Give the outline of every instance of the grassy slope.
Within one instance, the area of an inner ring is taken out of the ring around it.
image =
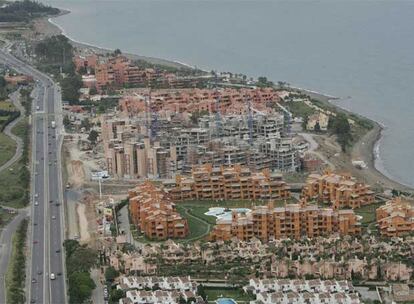
[[[25,195],[26,191],[25,187],[22,183],[20,173],[24,166],[19,160],[7,170],[0,173],[0,189],[2,189],[0,192],[0,205],[3,205],[16,208],[22,208],[27,204]]]
[[[16,150],[16,143],[9,137],[3,133],[0,133],[0,166],[7,162],[14,154]]]

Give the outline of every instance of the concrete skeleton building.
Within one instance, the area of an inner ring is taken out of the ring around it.
[[[189,233],[187,220],[182,218],[175,208],[175,204],[171,201],[167,193],[150,182],[146,182],[129,191],[129,207],[131,219],[134,225],[150,239],[163,240],[170,238],[184,238]]]
[[[352,210],[335,210],[331,208],[320,208],[316,205],[309,205],[302,201],[300,204],[288,204],[283,207],[274,207],[272,202],[264,206],[256,206],[250,211],[246,213],[239,213],[233,210],[231,219],[218,219],[216,225],[210,235],[210,240],[227,240],[234,238],[245,241],[256,238],[266,242],[273,239],[281,239],[285,238],[298,239],[305,237],[309,238],[327,235],[335,233],[342,235],[355,235],[361,233],[361,227],[357,217]]]
[[[214,167],[210,164],[205,165],[194,166],[190,177],[177,176],[175,180],[169,181],[165,181],[164,185],[174,201],[193,199],[223,200],[240,199],[256,200],[273,199],[286,199],[290,197],[290,193],[289,188],[282,178],[281,174],[272,173],[268,170],[253,173],[249,168],[240,165],[228,166]]]
[[[108,116],[101,116],[102,135],[105,157],[109,174],[119,178],[172,178],[178,173],[189,173],[193,165],[204,164],[212,164],[216,166],[234,164],[244,165],[255,171],[259,171],[267,168],[284,172],[296,171],[300,168],[299,150],[292,137],[280,135],[284,132],[284,124],[283,115],[276,113],[269,115],[256,114],[252,116],[252,128],[249,132],[248,123],[242,116],[226,116],[223,118],[224,134],[217,137],[215,116],[207,116],[200,119],[200,127],[184,127],[185,119],[174,117],[159,117],[156,122],[152,122],[142,113],[133,118],[124,118]]]
[[[408,234],[414,231],[414,206],[412,201],[407,201],[400,197],[395,197],[384,205],[380,207],[376,210],[376,214],[377,224],[381,235],[389,237],[397,237]]]
[[[337,174],[327,171],[323,174],[311,174],[309,175],[305,185],[302,190],[302,198],[306,200],[313,200],[330,203],[335,209],[350,208],[354,209],[374,202],[375,195],[373,191],[371,191],[369,185],[356,181],[352,176],[341,174]]]

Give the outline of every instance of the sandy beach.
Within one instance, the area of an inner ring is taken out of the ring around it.
[[[396,189],[404,191],[412,191],[412,188],[399,182],[394,180],[387,176],[378,169],[375,164],[376,154],[374,150],[377,143],[381,139],[382,125],[365,117],[364,118],[369,120],[374,124],[374,128],[365,134],[353,147],[350,153],[343,155],[343,160],[339,168],[343,170],[348,170],[354,175],[368,182],[373,185],[379,185],[385,189]],[[52,21],[59,16],[51,18],[42,18],[35,21],[34,26],[35,31],[45,36],[49,36],[61,34],[65,35],[64,31]],[[124,54],[128,57],[134,60],[145,60],[154,64],[158,64],[180,68],[188,68],[189,66],[180,63],[158,58],[143,56],[135,54]],[[310,90],[301,88],[293,88],[308,95],[312,98],[335,107],[341,111],[350,112],[331,102],[339,98]],[[98,47],[75,41],[69,37],[73,46],[79,49],[89,49],[95,52],[103,54],[114,51],[107,49]],[[350,161],[358,159],[363,161],[367,164],[367,168],[362,170],[355,168]],[[61,10],[61,15],[71,13],[66,10]]]
[[[109,53],[115,51],[112,49],[103,48],[76,41],[67,35],[62,28],[61,28],[52,20],[66,14],[71,12],[66,10],[61,10],[60,14],[54,17],[47,17],[38,19],[34,21],[34,30],[39,33],[40,33],[45,37],[62,34],[66,36],[71,42],[71,43],[75,48],[84,50],[88,49],[93,51],[98,54],[104,54]],[[144,60],[153,64],[157,64],[177,68],[193,68],[181,63],[163,59],[159,58],[145,56],[134,54],[127,53],[123,53],[124,55],[132,60]]]

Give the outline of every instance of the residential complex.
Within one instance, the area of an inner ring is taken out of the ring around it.
[[[347,281],[315,280],[299,280],[277,279],[250,279],[249,285],[244,287],[245,291],[250,291],[256,295],[256,300],[251,302],[253,304],[271,304],[275,303],[288,304],[300,304],[304,303],[315,304],[357,304],[362,303],[352,284]]]
[[[336,174],[328,171],[323,174],[310,174],[307,179],[306,184],[303,188],[302,193],[302,198],[306,200],[314,200],[331,204],[335,209],[350,208],[354,209],[374,202],[374,192],[370,190],[370,186],[359,182],[349,175],[341,174]]]
[[[389,237],[400,236],[414,232],[414,206],[412,201],[408,201],[400,197],[395,197],[384,205],[380,207],[376,210],[376,217],[379,230],[381,235]]]
[[[249,110],[254,113],[268,114],[274,112],[273,108],[280,99],[278,92],[271,88],[242,88],[238,89],[228,88],[218,90],[208,89],[162,89],[158,90],[138,89],[124,90],[124,95],[119,101],[120,109],[124,114],[133,115],[146,111],[149,102],[152,108],[158,112],[163,111],[169,111],[175,113],[191,113],[203,111],[207,113],[219,113],[222,115],[244,115],[248,114]]]
[[[212,200],[227,200],[236,199],[253,200],[276,199],[278,200],[290,198],[290,193],[289,188],[282,178],[282,174],[273,173],[268,170],[264,170],[260,172],[253,172],[247,167],[239,165],[214,167],[210,164],[194,166],[190,176],[177,176],[175,181],[166,181],[164,184],[174,201],[193,199],[201,200],[205,199]]]
[[[104,55],[91,52],[84,54],[77,54],[73,60],[77,72],[83,74],[82,78],[85,87],[91,88],[92,84],[100,93],[114,89],[119,89],[125,87],[144,87],[153,86],[176,87],[195,87],[201,81],[205,81],[205,79],[201,78],[187,76],[187,77],[177,75],[168,71],[144,66],[140,66],[132,60],[121,54]]]
[[[181,303],[180,299],[194,303],[203,303],[202,299],[196,295],[198,284],[189,277],[126,277],[124,276],[120,278],[120,282],[117,286],[117,289],[125,292],[125,297],[118,302],[121,304],[149,304],[153,303],[156,304],[160,303],[177,304]]]
[[[182,218],[175,209],[175,205],[169,198],[166,192],[161,189],[156,187],[152,182],[146,182],[129,191],[129,204],[130,216],[133,223],[145,236],[151,239],[164,240],[168,238],[184,238],[188,233],[188,227],[187,220]]]
[[[210,235],[210,240],[228,240],[234,237],[240,240],[249,240],[255,237],[263,241],[286,238],[297,239],[304,237],[312,238],[336,233],[340,235],[358,235],[361,231],[361,227],[357,217],[352,210],[335,210],[331,208],[320,208],[316,205],[311,205],[301,202],[301,204],[288,204],[283,207],[274,207],[273,203],[263,206],[255,206],[250,212],[242,213],[233,210],[231,219],[218,219],[216,225],[213,229]]]

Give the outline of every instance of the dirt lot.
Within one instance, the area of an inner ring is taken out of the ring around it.
[[[102,153],[95,153],[91,151],[82,151],[80,143],[84,140],[83,135],[75,135],[73,140],[65,140],[64,145],[64,156],[67,181],[70,183],[70,194],[67,200],[67,206],[68,238],[78,237],[81,242],[96,248],[100,248],[102,242],[105,242],[103,235],[98,232],[99,226],[98,222],[101,218],[97,211],[97,206],[102,202],[112,199],[116,201],[125,199],[128,189],[132,188],[136,183],[132,181],[128,183],[123,181],[111,180],[103,182],[102,187],[102,197],[99,196],[99,187],[98,182],[91,180],[90,176],[92,171],[105,169],[102,163],[103,157]]]

